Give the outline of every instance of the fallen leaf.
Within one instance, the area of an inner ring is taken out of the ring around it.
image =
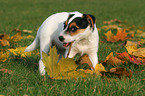
[[[16,33],[13,37],[12,35],[11,40],[16,41],[14,42],[19,41],[22,39],[21,33],[22,35],[22,32],[21,32]]]
[[[124,64],[125,61],[124,60],[120,60],[119,58],[113,56],[113,52],[111,52],[106,58],[104,62],[102,63],[105,64],[115,66],[117,65]]]
[[[13,73],[12,70],[4,69],[0,69],[0,71],[2,71],[4,73],[12,74]]]
[[[4,53],[3,51],[0,51],[0,60],[1,62],[5,62],[8,58],[9,56],[9,52],[8,51]]]
[[[128,33],[126,33],[126,30],[117,30],[117,34],[115,35],[113,34],[111,30],[106,33],[103,34],[105,34],[107,38],[104,38],[108,41],[113,42],[122,41],[132,38],[133,35],[129,37],[127,37]]]
[[[101,29],[110,30],[108,29],[113,29],[122,30],[122,28],[121,28],[117,25],[109,25],[101,27]]]
[[[0,40],[2,46],[6,46],[6,45],[10,46],[10,44],[8,40]]]
[[[131,43],[133,44],[128,44],[128,41],[125,47],[130,55],[132,55],[138,57],[142,57],[140,58],[145,57],[145,48],[137,48],[137,44],[134,42]],[[130,42],[131,42],[131,41],[130,40]]]
[[[21,38],[26,39],[33,39],[35,37],[31,35],[27,35],[29,36],[24,36]]]
[[[128,71],[124,68],[118,67],[116,68],[112,68],[108,71],[104,72],[106,71],[101,71],[102,76],[104,77],[108,77],[109,78],[113,76],[118,77],[120,80],[121,78],[121,77],[125,76],[129,78],[133,77],[132,76],[132,74],[131,70]]]
[[[10,38],[7,34],[3,34],[1,35],[0,36],[0,41],[2,46],[4,46],[9,45],[7,46],[11,45],[9,43]]]
[[[25,30],[27,29],[24,30],[21,32],[32,33],[32,30]]]
[[[99,75],[103,75],[99,72],[104,71],[105,72],[106,71],[105,68],[102,64],[96,64],[95,71],[96,74]]]
[[[95,70],[94,67],[93,67],[91,62],[87,54],[86,54],[82,56],[81,56],[78,61],[78,64],[81,64],[79,65],[87,63],[90,67],[91,68],[94,70]]]
[[[65,58],[61,57],[63,58],[57,63],[58,59],[58,55],[57,52],[56,47],[52,47],[54,48],[50,48],[50,52],[49,55],[51,56],[47,56],[47,54],[43,52],[42,53],[43,58],[42,60],[44,64],[45,68],[46,71],[49,76],[54,78],[55,79],[76,79],[80,77],[86,77],[87,75],[88,74],[84,72],[79,70],[77,72],[76,69],[78,66],[79,65],[76,65],[74,60],[71,58]]]
[[[122,21],[117,19],[114,19],[109,21],[105,21],[102,23],[106,24],[110,24],[114,22],[119,23],[126,23],[126,21]]]
[[[121,60],[125,61],[126,63],[131,62],[134,64],[141,65],[145,65],[145,61],[142,61],[145,59],[140,59],[133,56],[131,56],[126,52],[122,52],[124,53],[117,53],[116,52],[117,56],[115,56]]]
[[[19,47],[15,49],[8,49],[8,51],[9,51],[15,55],[16,56],[26,57],[27,56],[31,56],[32,53],[35,53],[35,51],[31,52],[25,52],[25,49],[28,47]]]

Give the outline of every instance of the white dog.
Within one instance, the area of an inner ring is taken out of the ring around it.
[[[38,47],[40,42],[40,50],[41,58],[39,61],[39,67],[40,73],[41,75],[45,75],[45,69],[44,71],[45,66],[43,65],[42,58],[42,51],[45,51],[43,52],[48,53],[50,46],[52,46],[54,43],[57,47],[58,53],[62,56],[66,57],[69,49],[69,46],[73,41],[72,46],[70,53],[68,57],[71,58],[73,57],[78,53],[82,54],[80,55],[87,54],[88,54],[94,68],[98,62],[98,58],[97,54],[98,48],[98,44],[99,38],[98,33],[95,22],[95,17],[91,15],[87,14],[83,14],[78,12],[60,12],[62,13],[57,13],[47,18],[40,27],[38,31],[35,39],[32,44],[28,46],[25,50],[25,52],[32,51]]]

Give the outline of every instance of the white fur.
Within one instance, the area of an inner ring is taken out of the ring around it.
[[[94,32],[92,32],[92,30],[89,25],[86,30],[82,33],[78,34],[74,36],[72,36],[65,34],[63,29],[64,25],[64,23],[67,19],[70,13],[73,14],[75,14],[74,18],[71,18],[68,23],[70,23],[73,19],[77,17],[80,17],[84,14],[77,12],[60,12],[62,13],[57,13],[53,15],[52,15],[46,19],[40,27],[38,31],[35,39],[32,44],[28,46],[25,50],[25,52],[32,51],[36,49],[39,45],[40,42],[40,53],[41,57],[39,61],[39,70],[41,75],[45,75],[45,69],[44,71],[45,66],[43,65],[42,58],[42,51],[45,51],[43,52],[48,53],[50,45],[51,46],[52,46],[52,42],[56,44],[58,48],[58,53],[59,51],[60,55],[66,57],[69,47],[64,47],[62,42],[60,42],[58,38],[60,35],[64,36],[65,40],[64,42],[69,42],[74,41],[74,43],[72,45],[71,52],[70,50],[69,58],[70,58],[74,57],[77,53],[81,53],[83,55],[84,53],[88,54],[89,57],[92,62],[94,69],[98,62],[98,58],[97,54],[98,48],[98,40],[99,42],[98,32],[95,24]]]

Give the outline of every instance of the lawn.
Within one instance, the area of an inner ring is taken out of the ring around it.
[[[145,70],[144,65],[137,65],[133,64],[119,65],[114,67],[123,67],[130,70],[134,72],[130,79],[126,78],[121,80],[117,78],[115,79],[107,80],[103,79],[99,76],[91,76],[84,80],[83,79],[71,80],[56,80],[50,79],[48,75],[44,77],[39,75],[38,67],[39,55],[33,55],[29,57],[25,57],[15,56],[12,53],[5,62],[0,62],[0,69],[4,69],[12,70],[11,74],[0,71],[0,95],[11,96],[19,95],[21,96],[25,95],[26,96],[48,96],[55,95],[60,96],[58,95],[69,96],[67,95],[78,96],[84,95],[87,96],[108,96],[112,95],[121,96],[145,96],[145,81],[144,83],[145,75],[144,77],[145,72],[141,72],[135,73],[138,71]],[[31,33],[22,33],[23,36],[27,36],[30,35],[35,36],[38,28],[46,18],[52,14],[59,12],[66,11],[78,11],[80,12],[94,15],[96,18],[96,23],[98,28],[100,28],[104,25],[103,21],[107,21],[112,19],[116,19],[124,21],[127,21],[126,26],[130,26],[135,25],[134,31],[141,27],[145,26],[145,1],[143,0],[83,0],[56,0],[58,1],[50,0],[0,0],[0,34],[9,34],[9,36],[13,36],[17,33],[14,29],[20,26],[19,30],[25,30],[25,29],[34,31]],[[104,31],[99,31],[100,41],[99,46],[99,50],[98,54],[100,62],[104,61],[110,52],[118,52],[120,53],[126,50],[124,47],[117,47],[126,41],[121,41],[113,43],[109,42],[104,39],[104,34],[108,31],[102,30]],[[33,39],[22,39],[21,41],[15,42],[10,41],[10,46],[0,46],[0,50],[6,50],[9,48],[14,48],[27,46],[32,43]],[[108,69],[112,68],[112,66],[106,64],[105,68]],[[133,38],[137,41],[136,37]],[[39,49],[35,51],[39,52]],[[143,44],[142,47],[145,47]]]

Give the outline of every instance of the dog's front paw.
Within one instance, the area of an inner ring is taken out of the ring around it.
[[[39,71],[41,76],[44,76],[46,72],[43,68],[43,71],[41,68]]]
[[[42,60],[40,60],[39,63],[39,69],[40,75],[44,76],[46,72],[44,68],[46,67],[44,66]]]

